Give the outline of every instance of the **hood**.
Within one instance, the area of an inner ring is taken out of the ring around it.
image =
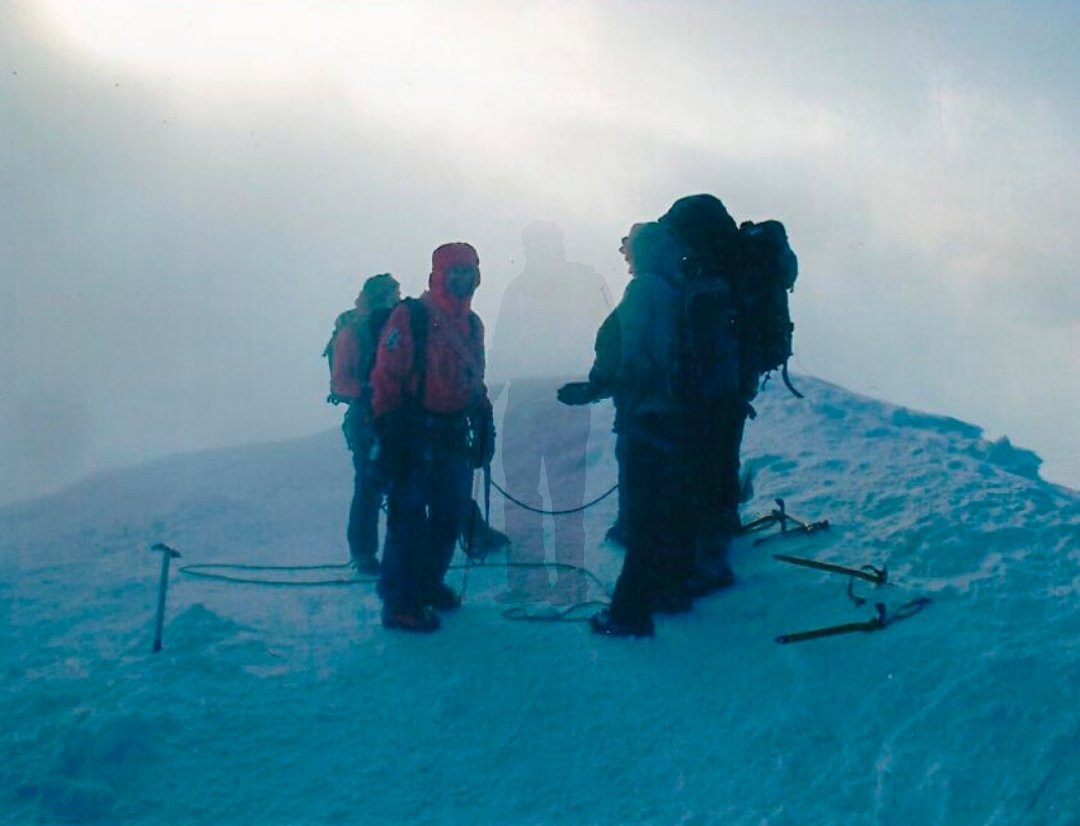
[[[738,231],[735,223],[722,202],[714,196],[706,194],[700,194],[685,197],[677,200],[659,221],[671,231],[682,244],[695,248],[702,249],[734,237]]]
[[[438,247],[434,252],[432,258],[432,271],[429,278],[429,294],[436,304],[445,312],[452,315],[467,313],[471,308],[471,298],[462,299],[452,295],[447,288],[446,271],[457,265],[470,265],[479,267],[479,259],[475,248],[465,242],[453,242]],[[474,286],[480,285],[480,275],[478,270]]]
[[[675,236],[665,225],[658,222],[634,223],[620,248],[626,258],[632,277],[645,273],[669,277],[678,277],[681,255],[681,249]]]
[[[374,312],[392,308],[400,298],[399,291],[399,284],[390,273],[381,273],[366,280],[354,304],[357,311],[364,316],[369,316]]]

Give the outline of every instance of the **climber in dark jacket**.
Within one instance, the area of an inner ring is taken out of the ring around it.
[[[734,578],[728,559],[728,545],[739,529],[740,469],[740,448],[749,407],[749,399],[742,384],[741,355],[735,331],[733,302],[724,309],[712,308],[718,328],[730,331],[730,391],[708,399],[698,399],[689,405],[689,429],[686,437],[693,444],[690,488],[695,560],[688,588],[693,595],[700,596],[733,583]],[[734,271],[738,264],[738,228],[723,203],[711,194],[689,195],[676,201],[659,221],[677,239],[681,252],[681,271],[688,289],[703,281],[715,281],[730,294]]]
[[[681,611],[690,606],[684,589],[692,558],[687,514],[688,484],[686,433],[688,409],[669,392],[669,377],[678,352],[679,319],[683,295],[679,247],[669,232],[658,223],[642,224],[628,239],[629,258],[636,273],[618,306],[598,335],[596,358],[587,382],[571,383],[560,388],[559,399],[567,404],[584,404],[612,395],[617,399],[620,463],[625,515],[629,520],[627,553],[609,608],[590,619],[593,631],[616,636],[644,636],[653,633],[652,613],[658,603],[677,603]]]

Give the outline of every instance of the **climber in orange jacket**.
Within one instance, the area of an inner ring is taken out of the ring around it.
[[[469,505],[473,470],[491,460],[495,437],[491,405],[484,382],[485,357],[483,324],[469,305],[480,280],[479,259],[473,246],[461,242],[442,245],[434,251],[428,290],[418,299],[407,299],[396,307],[382,330],[371,376],[373,410],[384,472],[389,480],[388,533],[378,590],[384,605],[382,618],[384,627],[412,631],[432,631],[440,627],[437,612],[460,606],[460,597],[443,582]]]

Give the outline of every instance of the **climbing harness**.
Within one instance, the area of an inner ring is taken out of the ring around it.
[[[817,532],[830,528],[828,519],[810,522],[798,519],[787,513],[785,503],[782,498],[775,498],[777,508],[773,509],[770,514],[743,525],[738,532],[744,534],[755,532],[775,524],[779,524],[780,532],[755,539],[753,543],[756,546],[777,538],[785,539]]]

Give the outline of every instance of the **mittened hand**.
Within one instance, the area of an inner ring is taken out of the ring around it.
[[[471,448],[472,468],[477,469],[489,465],[494,456],[496,435],[493,418],[493,412],[490,406],[486,405],[474,409],[469,415],[469,441]]]
[[[589,382],[570,382],[560,387],[557,391],[557,398],[561,403],[572,406],[578,406],[592,403],[597,400],[593,387]]]

